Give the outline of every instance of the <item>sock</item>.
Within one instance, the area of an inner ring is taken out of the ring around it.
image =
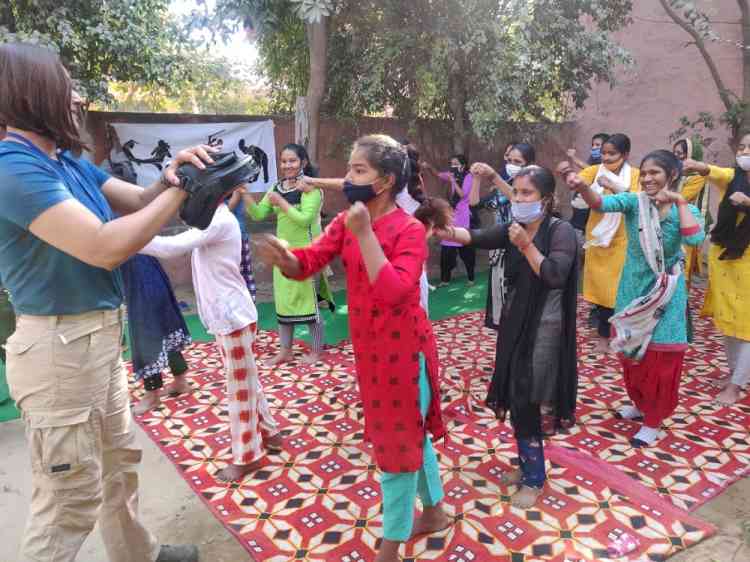
[[[643,416],[643,413],[636,407],[631,405],[627,405],[618,409],[617,413],[624,419],[631,420]]]
[[[634,439],[645,443],[648,445],[652,445],[657,439],[659,435],[659,428],[652,428],[644,425],[638,432],[634,437]]]

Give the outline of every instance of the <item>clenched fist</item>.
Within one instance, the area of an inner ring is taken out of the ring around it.
[[[349,208],[346,219],[346,226],[355,236],[359,237],[371,230],[371,218],[368,209],[363,203],[358,201]]]

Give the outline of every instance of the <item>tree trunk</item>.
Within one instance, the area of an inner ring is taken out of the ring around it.
[[[463,83],[460,76],[453,75],[449,80],[449,97],[448,101],[453,117],[453,135],[452,142],[454,154],[466,154],[466,150],[468,145],[468,129],[467,124],[468,120],[466,112],[466,94]]]
[[[299,96],[296,100],[295,113],[295,143],[306,147],[309,146],[310,133],[309,120],[309,114],[307,102],[307,98],[303,96]]]
[[[16,20],[12,9],[8,2],[4,4],[6,5],[0,7],[0,26],[6,27],[10,33],[17,33]]]
[[[311,162],[318,162],[318,142],[320,126],[320,110],[326,87],[327,61],[327,17],[321,17],[320,22],[306,24],[308,45],[310,57],[310,77],[306,96],[309,125],[309,137],[307,147]]]

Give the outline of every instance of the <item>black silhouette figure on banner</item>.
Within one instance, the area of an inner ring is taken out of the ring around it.
[[[129,183],[133,184],[137,184],[137,173],[133,164],[130,160],[115,160],[110,156],[107,161],[109,170],[112,175]]]
[[[263,180],[265,184],[269,181],[268,164],[268,156],[260,147],[253,145],[246,145],[244,139],[240,139],[239,144],[239,149],[244,153],[253,156],[256,163],[262,167],[263,173]]]
[[[156,147],[151,152],[152,158],[142,159],[135,156],[132,151],[137,142],[131,139],[122,145],[122,149],[129,161],[142,165],[153,164],[160,172],[163,168],[162,164],[166,157],[172,157],[170,150],[170,146],[165,140],[159,140]]]
[[[215,147],[220,149],[223,148],[224,141],[218,136],[226,132],[226,130],[220,130],[220,131],[213,133],[208,136],[208,140],[207,144],[210,146]]]

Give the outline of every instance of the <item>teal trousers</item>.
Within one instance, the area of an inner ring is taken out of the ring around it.
[[[412,533],[416,498],[418,494],[424,506],[432,507],[438,504],[444,496],[437,458],[429,436],[425,436],[423,459],[422,467],[417,472],[395,473],[383,472],[380,481],[383,503],[383,537],[388,540],[399,542],[406,542]],[[420,354],[420,368],[419,383],[420,409],[422,416],[426,417],[431,399],[431,394],[424,356]]]

